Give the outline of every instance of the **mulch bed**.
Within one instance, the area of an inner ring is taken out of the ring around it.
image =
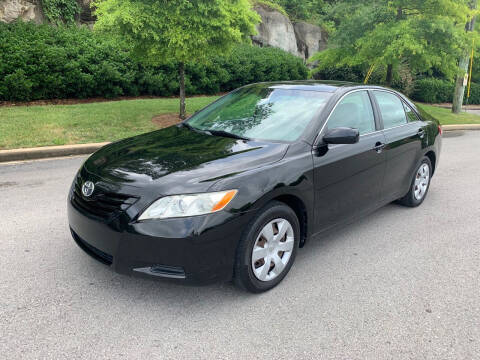
[[[169,114],[164,114],[156,116],[152,118],[152,121],[157,127],[162,128],[168,127],[177,124],[181,121],[178,113],[167,113]]]

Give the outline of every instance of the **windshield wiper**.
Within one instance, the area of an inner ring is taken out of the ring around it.
[[[223,130],[216,130],[206,129],[202,131],[204,131],[211,134],[212,135],[218,136],[227,137],[235,139],[246,140],[250,140],[249,138],[243,137],[242,136],[227,132]]]
[[[243,140],[250,140],[249,138],[243,137],[242,136],[227,132],[223,130],[205,129],[199,129],[192,126],[186,122],[182,122],[180,125],[192,131],[194,131],[200,133],[205,133],[216,136],[228,137],[231,138]]]
[[[192,131],[199,133],[204,133],[207,131],[199,129],[192,126],[186,122],[182,122],[181,124],[180,122],[180,126],[184,127]]]

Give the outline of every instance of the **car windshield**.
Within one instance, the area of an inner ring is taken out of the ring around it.
[[[247,87],[227,95],[193,116],[188,121],[188,125],[197,130],[217,132],[217,134],[228,133],[240,138],[258,139],[276,141],[294,141],[298,139],[312,119],[323,109],[331,94],[326,92],[257,87]]]

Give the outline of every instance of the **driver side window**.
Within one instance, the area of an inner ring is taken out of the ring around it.
[[[334,110],[329,119],[327,125],[328,129],[331,129],[339,127],[345,127],[358,129],[361,135],[371,133],[376,130],[373,110],[370,98],[367,91],[357,91],[346,96],[342,99]]]

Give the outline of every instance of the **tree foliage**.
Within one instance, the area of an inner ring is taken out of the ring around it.
[[[468,0],[365,0],[361,2],[354,0],[339,0],[330,7],[326,19],[330,29],[329,47],[327,51],[315,55],[311,61],[319,61],[319,69],[331,67],[360,66],[367,68],[372,65],[383,66],[392,70],[401,65],[409,67],[413,74],[426,73],[434,69],[447,78],[452,79],[456,76],[458,59],[467,47],[471,45],[473,34],[465,33],[465,23],[476,14],[468,8]]]
[[[255,24],[261,19],[251,8],[249,0],[100,0],[95,3],[98,20],[95,26],[96,30],[112,32],[120,35],[134,46],[137,54],[149,62],[156,63],[162,63],[165,59],[188,63],[201,61],[207,58],[210,53],[228,51],[233,44],[248,40],[250,35],[255,33]]]
[[[167,61],[176,61],[179,65],[180,97],[180,117],[185,117],[185,109],[184,105],[185,97],[185,64],[206,61],[211,53],[220,53],[229,51],[233,44],[250,40],[249,35],[255,34],[255,25],[261,18],[252,10],[250,0],[99,0],[95,4],[98,21],[95,25],[95,29],[120,35],[123,39],[132,44],[135,54],[140,58],[150,63],[157,64]]]
[[[292,20],[304,20],[314,22],[318,22],[325,13],[326,8],[327,4],[332,1],[324,0],[271,0],[283,8],[287,13]]]
[[[76,0],[42,0],[42,5],[43,13],[50,23],[60,26],[65,24],[69,25],[74,24],[76,16],[80,13],[80,7]]]

